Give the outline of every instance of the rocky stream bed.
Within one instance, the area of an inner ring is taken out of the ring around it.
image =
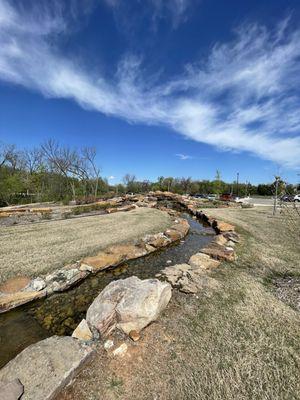
[[[215,231],[211,228],[202,224],[187,214],[181,214],[190,224],[190,231],[184,239],[159,251],[125,263],[117,267],[106,270],[90,276],[76,286],[65,292],[55,294],[51,296],[25,305],[0,315],[0,368],[28,346],[52,335],[71,335],[78,324],[84,317],[87,309],[99,293],[112,281],[129,277],[134,275],[141,279],[154,278],[156,274],[169,265],[186,263],[190,257],[211,242],[215,235]]]

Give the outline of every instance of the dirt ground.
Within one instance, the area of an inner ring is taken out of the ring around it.
[[[11,277],[20,275],[35,276],[47,273],[79,259],[87,255],[93,255],[98,251],[110,245],[134,240],[142,238],[145,234],[161,232],[171,225],[171,219],[168,214],[155,209],[141,208],[128,212],[121,212],[108,215],[84,216],[72,219],[55,221],[45,221],[28,225],[18,225],[10,227],[2,227],[0,231],[0,283]]]
[[[278,298],[271,284],[273,278],[287,274],[296,277],[300,274],[300,245],[290,237],[280,216],[273,218],[269,208],[261,209],[227,209],[209,210],[210,214],[235,224],[243,240],[237,247],[238,260],[230,264],[224,263],[211,275],[220,282],[220,288],[205,291],[196,296],[185,295],[174,291],[171,302],[161,317],[143,331],[141,340],[135,343],[127,339],[129,349],[123,358],[114,358],[105,351],[101,342],[94,358],[82,371],[71,385],[59,396],[57,400],[132,400],[259,400],[281,400],[300,399],[299,369],[300,365],[300,313]]]

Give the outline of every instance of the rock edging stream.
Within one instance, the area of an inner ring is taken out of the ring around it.
[[[113,245],[100,252],[95,256],[87,257],[75,263],[66,266],[57,270],[50,274],[32,279],[28,284],[12,293],[4,293],[0,291],[0,314],[24,304],[50,295],[57,292],[61,292],[66,290],[78,283],[87,277],[90,273],[94,274],[105,269],[117,266],[126,261],[142,257],[179,240],[185,237],[189,229],[189,224],[183,219],[174,217],[177,214],[171,209],[157,205],[159,200],[169,200],[177,204],[182,207],[192,215],[198,219],[205,222],[215,230],[218,235],[218,241],[214,241],[201,251],[214,259],[232,261],[235,259],[235,253],[231,243],[238,241],[238,237],[234,232],[234,226],[214,219],[209,217],[200,209],[197,200],[168,192],[153,192],[146,196],[123,196],[123,202],[129,202],[133,203],[107,210],[107,212],[121,212],[128,211],[139,206],[146,207],[155,207],[167,212],[175,218],[172,226],[164,232],[145,236],[142,240],[136,243],[130,243],[117,245]],[[116,203],[120,204],[120,197]]]
[[[82,320],[73,333],[72,338],[53,336],[28,347],[6,365],[0,372],[0,387],[6,388],[18,379],[24,387],[22,398],[27,400],[52,399],[70,382],[89,357],[93,354],[95,345],[99,338],[104,339],[116,329],[120,330],[134,341],[139,340],[140,331],[156,319],[169,302],[172,294],[171,286],[185,293],[195,294],[207,285],[212,286],[218,282],[209,276],[209,272],[219,266],[222,260],[230,262],[236,259],[234,245],[240,241],[233,225],[210,218],[197,208],[197,204],[186,197],[156,191],[157,198],[161,197],[175,201],[191,213],[214,228],[217,234],[214,240],[199,252],[191,256],[188,263],[168,266],[157,276],[169,282],[161,282],[157,279],[141,280],[134,276],[123,280],[114,281],[104,288],[90,306],[86,315],[86,319]],[[13,307],[31,300],[31,296],[42,296],[67,289],[88,275],[121,263],[129,259],[140,257],[181,239],[187,234],[189,227],[187,221],[177,218],[171,228],[162,233],[146,236],[140,243],[116,246],[112,246],[93,257],[87,257],[74,265],[68,266],[43,278],[37,278],[31,281],[24,290],[17,292],[14,302],[6,296],[0,296],[1,306]],[[114,357],[125,355],[128,350],[126,341],[117,346],[112,339],[104,341],[104,349]],[[52,383],[44,388],[44,380]],[[47,362],[50,356],[52,365]],[[167,209],[171,214],[174,212]]]
[[[189,230],[189,226],[188,222],[180,218],[176,218],[170,228],[163,232],[155,234],[149,234],[136,243],[130,243],[110,246],[106,249],[100,252],[95,256],[85,258],[73,264],[68,265],[51,273],[44,277],[39,277],[32,279],[29,283],[19,290],[12,293],[0,293],[0,313],[2,313],[34,300],[48,296],[56,292],[61,292],[66,290],[78,283],[87,277],[90,273],[94,274],[105,269],[117,266],[126,261],[142,257],[185,237]]]

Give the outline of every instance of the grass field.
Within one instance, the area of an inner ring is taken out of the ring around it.
[[[83,370],[72,385],[58,399],[65,400],[112,400],[116,399],[159,400],[283,400],[300,399],[299,369],[300,365],[300,313],[274,296],[270,281],[272,277],[287,275],[299,276],[300,245],[291,239],[281,218],[271,218],[270,209],[227,209],[209,210],[210,214],[235,224],[243,239],[237,248],[238,258],[234,264],[224,264],[211,275],[220,282],[220,288],[203,292],[196,296],[189,296],[174,292],[171,303],[157,322],[145,329],[141,339],[135,346],[132,342],[124,358],[111,358],[100,345],[96,357]]]
[[[163,231],[172,224],[168,214],[155,209],[139,208],[139,209],[124,213],[116,213],[108,215],[86,216],[71,219],[55,221],[47,221],[26,225],[20,225],[0,228],[0,282],[17,275],[34,276],[46,273],[85,256],[94,254],[98,251],[110,245],[142,238],[145,234]]]

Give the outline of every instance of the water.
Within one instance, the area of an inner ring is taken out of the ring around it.
[[[153,278],[162,269],[168,265],[187,262],[191,256],[212,240],[215,233],[212,229],[201,224],[185,213],[183,217],[187,219],[191,228],[189,233],[183,241],[142,258],[131,261],[113,269],[104,271],[89,277],[77,286],[65,292],[56,294],[21,307],[4,314],[0,315],[0,367],[4,366],[8,361],[14,357],[27,346],[54,334],[61,335],[70,335],[81,320],[85,318],[86,310],[100,291],[112,281],[118,279],[123,279],[133,275],[137,276],[142,279]]]

